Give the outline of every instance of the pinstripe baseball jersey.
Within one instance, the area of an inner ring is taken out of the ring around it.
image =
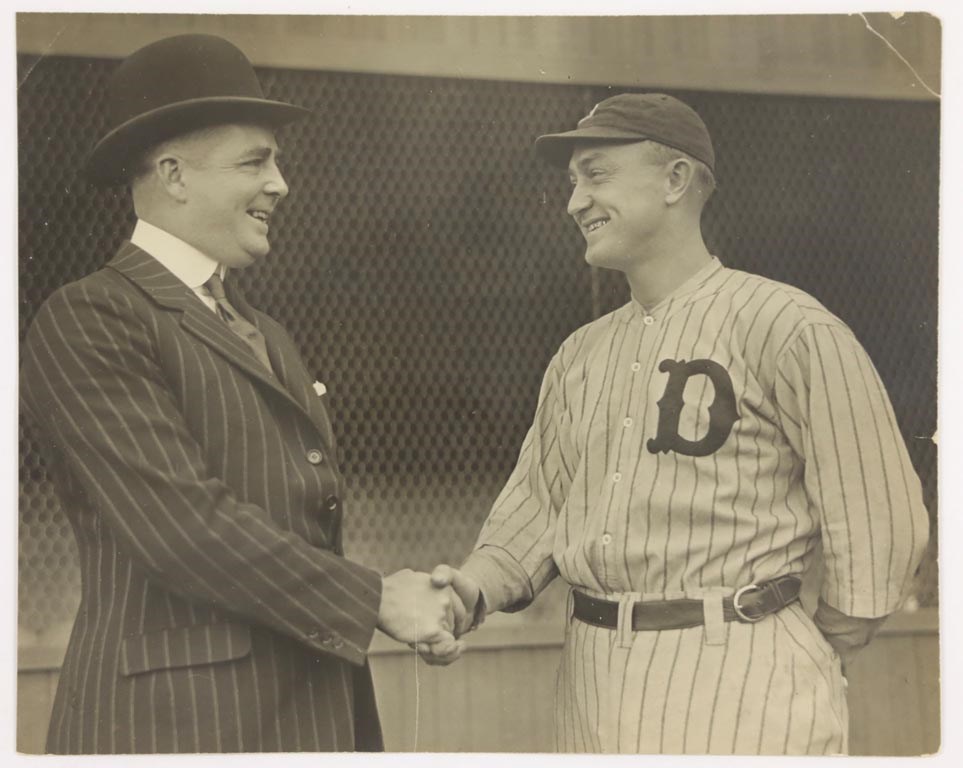
[[[481,585],[488,611],[522,608],[557,575],[593,596],[655,600],[689,597],[719,600],[741,586],[808,570],[820,543],[826,562],[820,596],[830,605],[851,616],[880,617],[895,610],[905,596],[926,541],[928,520],[920,489],[886,393],[870,360],[849,329],[814,299],[798,289],[724,267],[715,259],[649,312],[634,301],[576,331],[562,345],[547,368],[535,417],[515,467],[463,568]],[[838,658],[798,606],[754,625],[728,624],[713,633],[707,628],[643,633],[616,642],[615,631],[571,624],[560,672],[557,726],[561,748],[613,751],[816,752],[844,750],[845,722]],[[769,712],[758,710],[767,695]]]
[[[343,480],[336,466],[334,436],[323,399],[316,394],[293,341],[275,321],[251,309],[229,285],[232,304],[264,334],[274,374],[269,373],[246,345],[181,281],[145,252],[127,242],[106,268],[56,292],[39,311],[23,346],[22,389],[24,407],[38,428],[47,464],[77,541],[81,568],[81,601],[61,673],[48,736],[48,751],[72,753],[346,750],[382,746],[366,654],[376,624],[381,592],[380,574],[344,558],[341,542]]]

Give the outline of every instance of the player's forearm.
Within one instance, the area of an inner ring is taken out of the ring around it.
[[[471,554],[459,569],[472,579],[479,587],[484,608],[484,614],[492,613],[503,610],[512,611],[521,610],[533,600],[535,595],[531,579],[523,567],[506,550],[493,546],[482,546]]]

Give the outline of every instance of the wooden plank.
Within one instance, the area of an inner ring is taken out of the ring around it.
[[[533,713],[531,686],[532,679],[537,672],[536,658],[540,651],[527,648],[495,654],[498,701],[497,721],[498,725],[497,749],[503,752],[530,751],[534,747],[531,743]]]
[[[410,751],[414,743],[415,712],[408,699],[413,687],[413,673],[411,664],[407,657],[393,655],[384,657],[371,659],[371,664],[379,710],[382,715],[382,726],[384,734],[385,746],[388,751]]]
[[[417,693],[418,723],[418,742],[412,746],[417,751],[451,751],[452,746],[456,747],[459,725],[448,713],[454,701],[465,697],[465,691],[452,691],[446,681],[450,680],[450,669],[442,667],[433,667],[421,661],[414,652],[409,652],[408,662],[411,666]]]
[[[914,756],[934,753],[939,747],[939,670],[938,639],[935,635],[881,636],[856,657],[849,672],[849,699],[851,734],[850,752],[855,755],[871,755]]]
[[[234,41],[260,66],[411,75],[462,77],[529,82],[664,88],[890,99],[935,100],[940,89],[940,24],[934,17],[908,13],[898,23],[886,14],[871,14],[865,19],[854,15],[632,16],[585,18],[545,17],[400,17],[392,19],[326,16],[246,17],[233,15],[65,14],[19,14],[17,18],[17,51],[49,55],[120,57],[159,37],[186,32],[218,33]],[[903,65],[865,26],[870,23],[895,42],[913,68]],[[679,50],[707,50],[707,55],[678,56]]]
[[[470,659],[473,665],[472,678],[475,682],[471,689],[472,707],[472,726],[469,741],[463,745],[462,750],[476,752],[494,752],[505,751],[500,736],[497,732],[497,713],[502,699],[499,695],[499,683],[496,679],[498,658],[508,651],[496,650],[471,653]],[[515,668],[513,674],[526,674],[526,670]]]
[[[465,742],[462,734],[467,724],[473,728],[473,694],[472,687],[485,678],[474,677],[473,673],[479,672],[481,667],[475,662],[480,661],[478,653],[471,653],[451,666],[432,668],[435,683],[433,694],[438,698],[439,712],[434,735],[430,743],[431,751],[454,752],[463,751]],[[427,724],[423,724],[424,729],[427,730]]]
[[[47,731],[53,700],[53,693],[58,675],[47,671],[23,673],[18,675],[17,696],[17,752],[30,754],[43,754]]]
[[[915,637],[913,641],[913,658],[917,672],[917,686],[920,693],[920,715],[921,729],[919,747],[921,754],[932,755],[939,751],[941,743],[940,716],[941,712],[939,658],[939,643],[937,638]]]
[[[554,724],[554,705],[556,680],[561,650],[551,653],[534,650],[531,663],[533,672],[529,681],[529,691],[527,701],[531,714],[530,750],[543,753],[553,752],[555,743]]]

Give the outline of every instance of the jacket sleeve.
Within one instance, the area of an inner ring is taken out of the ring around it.
[[[909,459],[888,396],[867,354],[848,328],[840,324],[812,324],[802,329],[778,360],[776,399],[781,422],[793,448],[805,461],[804,480],[810,505],[818,512],[826,567],[820,597],[831,607],[851,617],[876,618],[895,611],[908,595],[927,540],[928,520],[919,480]]]
[[[381,593],[380,574],[328,551],[313,547],[302,538],[277,526],[263,508],[239,501],[227,485],[207,470],[202,448],[190,432],[158,364],[150,321],[137,315],[127,295],[82,282],[58,291],[41,309],[27,337],[23,352],[21,393],[25,405],[73,487],[70,492],[96,513],[95,525],[105,524],[118,542],[157,582],[189,599],[210,602],[253,622],[266,625],[320,651],[362,664],[377,622]]]

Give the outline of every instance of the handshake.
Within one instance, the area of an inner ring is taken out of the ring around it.
[[[475,627],[479,604],[480,590],[476,583],[462,572],[447,565],[438,565],[431,574],[404,569],[384,578],[382,596],[377,627],[397,641],[409,644],[430,665],[447,665],[456,660],[464,649],[464,642],[458,638]]]

